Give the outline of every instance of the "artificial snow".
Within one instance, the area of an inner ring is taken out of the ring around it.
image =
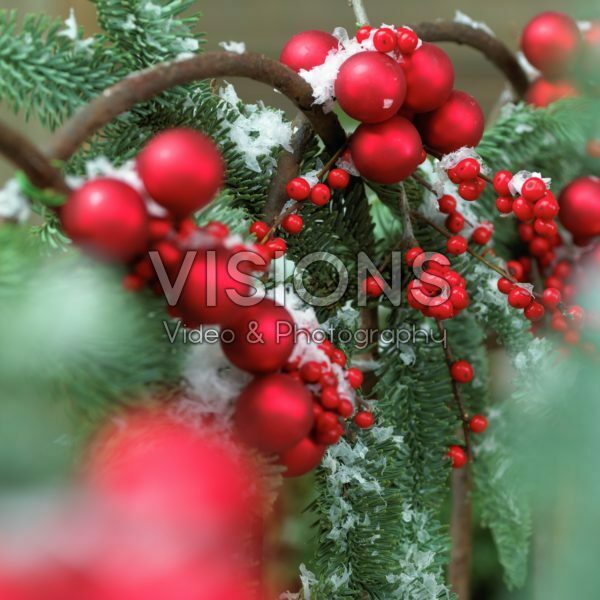
[[[17,180],[13,179],[8,181],[4,188],[0,190],[0,218],[16,221],[20,223],[24,222],[30,217],[30,208],[29,203],[25,196],[21,193],[21,188]]]
[[[495,33],[486,23],[473,20],[473,19],[461,11],[456,9],[454,18],[454,22],[457,23],[466,25],[474,29],[483,31],[491,36],[495,37]]]
[[[244,54],[246,51],[246,44],[243,42],[227,41],[223,41],[218,44],[226,51],[238,54]]]
[[[345,170],[351,175],[356,177],[360,176],[360,174],[354,163],[354,162],[350,153],[343,153],[341,157],[337,160],[336,165],[337,167]]]
[[[93,44],[94,40],[93,38],[79,39],[79,29],[74,10],[72,7],[69,13],[69,17],[64,22],[66,27],[57,33],[58,36],[65,37],[73,41],[75,50],[77,51],[82,50],[87,50],[91,44]]]
[[[529,62],[523,53],[524,52],[519,51],[516,56],[519,64],[524,71],[529,81],[531,82],[537,79],[541,76],[541,72],[532,65]]]
[[[261,173],[265,168],[261,164],[261,159],[271,167],[275,166],[277,160],[272,155],[275,150],[281,148],[291,151],[292,125],[286,121],[283,111],[267,108],[262,102],[252,105],[244,105],[240,108],[241,102],[232,84],[228,84],[220,90],[219,95],[230,107],[230,113],[234,114],[235,119],[226,134],[245,158],[246,165],[250,170]]]

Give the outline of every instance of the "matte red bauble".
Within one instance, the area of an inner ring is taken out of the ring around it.
[[[402,117],[396,116],[382,123],[376,124],[364,124],[358,127],[350,140],[350,150],[356,167],[362,176],[377,183],[387,184],[396,183],[409,177],[416,169],[420,163],[422,147],[422,142],[418,132],[411,122]]]
[[[528,61],[545,75],[550,76],[555,76],[564,74],[577,55],[581,42],[581,34],[575,21],[567,15],[559,12],[548,11],[537,15],[528,23],[523,32],[521,40],[521,48]]]
[[[313,30],[309,30],[297,34],[290,39],[283,48],[279,61],[298,73],[301,69],[309,70],[324,63],[329,52],[334,49],[338,49],[338,40],[332,35],[323,31]]]
[[[248,284],[239,282],[245,278],[239,268],[233,267],[234,263],[231,259],[234,255],[231,251],[224,248],[202,249],[198,251],[183,287],[179,301],[177,305],[185,321],[190,323],[211,324],[226,324],[236,319],[240,310],[239,299],[236,295],[243,296],[249,296],[250,288]]]
[[[421,116],[417,120],[417,126],[423,138],[424,143],[445,154],[455,151],[464,146],[473,147],[477,146],[482,137],[484,129],[484,114],[477,101],[467,93],[455,89],[444,104],[436,110]]]
[[[265,452],[272,453],[281,453],[290,449],[307,436],[313,425],[314,419],[311,394],[303,384],[287,374],[270,374],[255,379],[243,389],[238,399],[234,418],[237,430],[244,441]]]
[[[86,183],[70,195],[67,201],[60,209],[61,222],[65,233],[78,245],[99,257],[111,260],[129,261],[145,250],[149,235],[149,216],[143,199],[137,191],[122,181],[106,178],[101,178]]]
[[[318,466],[322,459],[327,446],[314,442],[311,438],[307,437],[290,449],[281,454],[278,462],[287,468],[283,475],[285,477],[297,477],[306,474]]]
[[[559,217],[562,224],[576,238],[586,238],[600,235],[600,178],[590,176],[580,178],[573,181],[563,189],[559,197],[560,212]]]
[[[427,112],[435,109],[442,105],[448,98],[454,85],[454,71],[452,63],[449,57],[441,48],[429,43],[423,43],[403,65],[406,77],[407,89],[406,97],[403,108],[419,112]]]
[[[578,96],[578,91],[572,84],[564,80],[550,81],[541,77],[530,85],[526,95],[526,101],[530,104],[534,106],[543,108],[554,102],[563,98]]]
[[[224,172],[224,163],[216,146],[211,139],[195,130],[180,128],[165,131],[156,136],[146,145],[137,158],[137,169],[147,191],[157,203],[164,207],[174,216],[180,218],[186,217],[208,204],[216,195],[223,182]]]
[[[221,343],[224,353],[233,364],[244,371],[257,374],[268,373],[280,370],[286,363],[294,348],[294,322],[287,309],[266,298],[256,305],[251,307],[239,307],[238,312],[238,317],[228,328],[233,334],[230,338],[223,334]]]
[[[342,109],[350,116],[359,121],[367,123],[376,123],[384,121],[395,115],[403,103],[406,93],[406,79],[403,71],[397,62],[388,56],[379,52],[362,52],[354,55],[344,62],[339,71],[335,84],[335,95]]]

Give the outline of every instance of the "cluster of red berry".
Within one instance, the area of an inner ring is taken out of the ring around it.
[[[468,307],[470,302],[466,287],[466,281],[460,274],[450,268],[450,261],[442,255],[438,255],[434,258],[425,262],[419,257],[425,253],[420,247],[414,247],[407,251],[406,258],[409,267],[422,266],[423,271],[418,279],[412,279],[407,286],[407,301],[411,307],[422,312],[424,316],[434,318],[438,320],[443,320],[455,317],[463,310]]]

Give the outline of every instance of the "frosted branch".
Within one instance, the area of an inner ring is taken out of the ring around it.
[[[363,0],[349,0],[349,4],[352,8],[354,12],[356,19],[357,26],[368,25],[369,21],[364,5]]]

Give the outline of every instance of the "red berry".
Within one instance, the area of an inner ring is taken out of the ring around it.
[[[405,258],[408,266],[413,266],[414,262],[419,255],[423,254],[423,252],[422,248],[418,247],[413,247],[407,251]]]
[[[584,311],[579,305],[574,305],[570,307],[566,310],[567,317],[568,316],[576,326],[577,325],[581,324],[584,318]]]
[[[534,256],[539,257],[547,253],[550,249],[550,245],[547,239],[540,237],[535,237],[529,244],[529,252]]]
[[[328,183],[331,188],[335,190],[339,190],[344,189],[349,185],[350,177],[349,173],[345,170],[340,168],[335,168],[330,171],[328,177]]]
[[[534,235],[534,231],[533,226],[529,223],[520,223],[518,227],[519,236],[521,240],[525,242],[529,242],[533,239]]]
[[[264,244],[273,256],[277,253],[285,253],[287,249],[287,243],[281,238],[273,238]]]
[[[451,168],[447,170],[447,173],[448,177],[452,183],[459,184],[462,180],[460,176],[456,170],[456,168]]]
[[[469,297],[467,292],[464,288],[460,287],[454,287],[450,294],[450,301],[455,310],[463,310],[469,306]]]
[[[542,301],[545,306],[549,308],[553,308],[557,306],[561,301],[561,292],[556,288],[549,287],[544,290],[542,294]]]
[[[484,192],[486,188],[487,184],[487,183],[483,178],[479,177],[477,177],[474,181],[478,188],[480,194]]]
[[[563,284],[560,278],[556,276],[550,276],[545,279],[544,283],[544,287],[549,288],[553,287],[559,290],[563,290]]]
[[[331,360],[332,362],[341,366],[344,367],[347,361],[347,357],[343,351],[339,349],[335,349],[332,353],[331,356]]]
[[[396,49],[396,45],[397,41],[396,34],[391,29],[387,28],[381,28],[376,31],[373,37],[373,43],[375,47],[379,52],[386,53],[392,52]]]
[[[533,218],[534,214],[533,208],[524,198],[520,197],[515,199],[512,205],[512,211],[519,220],[523,221],[527,221]]]
[[[419,39],[417,35],[413,30],[406,28],[401,28],[396,32],[397,38],[397,45],[400,52],[405,55],[409,55],[413,53],[418,45]]]
[[[441,276],[448,282],[448,283],[452,288],[459,287],[465,288],[464,279],[455,271],[449,271]]]
[[[337,408],[340,400],[336,387],[329,386],[321,389],[320,402],[324,408],[332,410]]]
[[[461,177],[462,181],[468,181],[473,180],[479,176],[480,172],[480,164],[476,159],[472,158],[467,158],[462,160],[455,166],[455,170],[457,174]]]
[[[135,292],[139,291],[144,287],[145,283],[145,279],[135,274],[128,274],[124,276],[122,281],[122,285],[124,289],[131,292]]]
[[[372,29],[369,25],[364,25],[358,29],[356,34],[356,38],[359,43],[361,43],[367,39],[369,38]]]
[[[450,214],[454,212],[456,208],[456,199],[452,196],[447,194],[442,196],[442,197],[438,199],[439,211],[445,214]]]
[[[543,237],[550,238],[555,236],[558,232],[558,228],[555,222],[553,221],[544,220],[537,218],[534,222],[533,228],[537,234]]]
[[[509,196],[499,196],[496,200],[496,207],[499,212],[503,214],[510,214],[512,211],[513,199]]]
[[[331,194],[330,190],[327,185],[321,183],[317,183],[310,192],[310,199],[312,203],[318,206],[323,206],[327,204],[331,198]]]
[[[469,424],[470,429],[475,433],[482,433],[486,430],[488,426],[488,422],[485,416],[480,414],[476,414],[470,419]]]
[[[329,371],[322,374],[319,380],[319,384],[324,388],[327,387],[336,387],[338,384],[338,380],[336,376],[333,372]]]
[[[450,300],[448,300],[438,305],[428,307],[428,315],[438,320],[444,320],[452,318],[455,316],[454,306]]]
[[[309,196],[311,191],[310,184],[303,178],[298,177],[289,181],[286,186],[286,192],[288,197],[296,201],[301,201],[306,200]]]
[[[374,298],[381,296],[383,292],[383,280],[379,277],[368,276],[364,281],[362,287],[367,296]]]
[[[300,233],[303,227],[303,220],[301,216],[296,214],[290,214],[283,219],[282,224],[283,229],[289,233],[295,235]]]
[[[447,250],[450,254],[454,255],[458,255],[462,254],[467,251],[468,245],[467,241],[464,237],[456,235],[451,237],[447,241]]]
[[[337,443],[340,439],[343,433],[343,429],[338,423],[336,427],[322,432],[317,432],[317,442],[321,444],[328,445],[333,445]]]
[[[357,368],[353,367],[346,370],[346,377],[349,383],[352,388],[356,389],[360,388],[363,382],[364,378],[363,373]]]
[[[464,228],[465,220],[462,214],[456,211],[448,216],[445,221],[446,228],[452,233],[458,234]]]
[[[362,410],[356,414],[354,418],[354,422],[359,428],[363,429],[367,429],[373,426],[374,422],[375,422],[373,414],[370,411]]]
[[[473,182],[464,182],[459,184],[458,188],[458,192],[461,197],[462,198],[468,201],[473,201],[478,199],[481,195],[481,191],[479,185]]]
[[[300,373],[303,380],[308,383],[316,383],[320,379],[322,372],[322,366],[315,361],[309,361],[303,365],[300,369]]]
[[[324,432],[335,428],[338,423],[338,419],[337,415],[333,412],[329,411],[323,411],[319,404],[315,403],[314,406],[320,408],[320,412],[316,419],[316,428],[318,432]]]
[[[495,175],[493,179],[493,187],[496,193],[500,196],[510,196],[509,182],[510,182],[512,178],[512,174],[508,171],[498,171]]]
[[[524,309],[531,303],[533,299],[531,294],[528,290],[524,288],[519,286],[515,286],[508,294],[508,302],[513,308],[517,308]]]
[[[450,370],[452,379],[460,383],[466,384],[472,381],[474,374],[472,365],[468,361],[464,360],[458,360],[453,363]]]
[[[157,241],[162,239],[170,233],[172,225],[168,219],[158,218],[151,218],[149,222],[149,239],[152,241]]]
[[[265,222],[259,221],[255,221],[257,222],[252,223],[249,228],[249,232],[255,235],[258,240],[262,240],[270,231],[270,227]]]
[[[557,312],[552,317],[551,322],[551,326],[553,330],[561,332],[567,331],[568,327],[567,321],[565,319],[561,314]]]
[[[524,182],[521,190],[521,194],[526,201],[535,202],[543,197],[547,190],[546,185],[540,178],[535,177],[531,177]]]
[[[515,279],[520,282],[524,280],[524,276],[525,272],[524,265],[519,261],[515,260],[511,260],[507,262],[507,269],[509,274]]]
[[[420,161],[419,164],[423,164],[427,159],[427,152],[423,149],[421,149],[420,157]]]
[[[553,274],[557,277],[561,279],[566,279],[570,277],[572,273],[572,268],[570,264],[567,260],[562,260],[555,266]]]
[[[354,410],[353,404],[346,398],[342,398],[337,408],[337,411],[339,415],[345,418],[349,418],[353,414]]]
[[[524,312],[525,317],[532,322],[536,322],[543,318],[545,310],[542,304],[534,299],[525,309]]]
[[[220,239],[224,239],[228,237],[230,232],[228,227],[224,223],[217,221],[212,221],[204,226],[203,230],[211,235],[216,238]]]
[[[497,286],[500,292],[504,294],[508,294],[514,287],[516,285],[512,283],[509,279],[502,277],[497,281]]]
[[[537,218],[548,220],[553,219],[558,215],[559,211],[559,204],[555,200],[547,198],[542,198],[535,203],[534,209],[534,213]]]
[[[319,346],[319,347],[326,355],[330,357],[334,349],[335,349],[332,343],[327,339],[325,339]]]
[[[473,231],[471,240],[476,244],[483,245],[487,244],[490,240],[492,235],[492,231],[490,227],[484,226],[479,226]]]
[[[451,459],[452,463],[452,468],[458,469],[464,467],[467,462],[467,456],[465,452],[462,447],[456,445],[452,445],[449,449],[447,456]]]
[[[580,341],[580,336],[579,332],[571,330],[567,330],[564,334],[563,338],[565,342],[566,343],[570,345],[577,345]]]

